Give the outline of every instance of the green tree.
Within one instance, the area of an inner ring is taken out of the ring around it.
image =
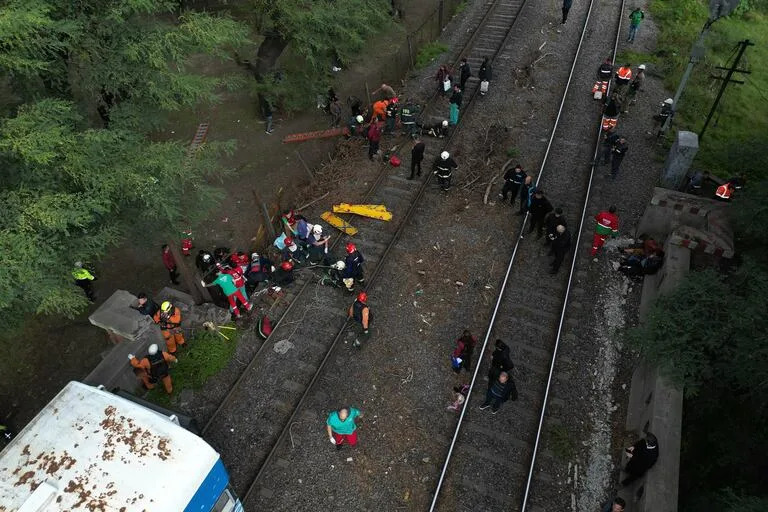
[[[220,152],[229,149],[229,145],[208,144],[192,158],[188,158],[186,145],[176,141],[151,142],[138,132],[116,129],[88,129],[73,103],[54,98],[21,107],[16,117],[4,121],[0,130],[0,204],[5,205],[0,221],[0,258],[5,278],[0,283],[0,314],[23,311],[75,315],[86,306],[85,297],[72,284],[72,265],[75,260],[94,260],[120,241],[132,227],[140,229],[150,225],[156,232],[169,232],[203,209],[189,208],[188,204],[213,203],[219,199],[217,191],[206,183],[218,169],[215,159]]]
[[[251,0],[257,31],[264,37],[252,62],[251,67],[259,83],[257,90],[273,98],[277,98],[290,108],[304,106],[315,99],[313,94],[322,90],[333,64],[337,60],[344,65],[362,48],[367,38],[379,31],[390,23],[388,16],[389,2],[382,0]],[[294,58],[286,59],[289,63],[281,66],[280,59],[287,52]]]

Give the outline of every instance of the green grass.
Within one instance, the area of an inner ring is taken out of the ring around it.
[[[456,15],[460,14],[465,11],[468,5],[466,0],[462,0],[457,6],[454,13]]]
[[[695,165],[723,178],[743,172],[748,178],[757,179],[768,177],[768,74],[768,20],[765,3],[743,1],[740,9],[750,8],[754,10],[735,14],[714,23],[705,43],[708,50],[703,61],[697,64],[680,102],[675,127],[699,133],[713,102],[721,81],[714,79],[712,75],[724,76],[724,71],[716,70],[716,66],[727,66],[732,58],[738,41],[748,39],[756,44],[748,48],[739,67],[752,71],[749,75],[737,75],[733,78],[747,81],[744,85],[730,84],[700,144]],[[691,46],[699,34],[708,14],[706,4],[697,0],[652,0],[650,11],[660,28],[660,34],[656,51],[649,61],[655,63],[653,71],[662,75],[669,90],[675,90],[687,64]],[[627,53],[627,60],[634,63],[647,56]],[[649,101],[660,102],[664,98],[649,98]]]
[[[510,147],[506,150],[506,154],[509,159],[514,158],[520,155],[520,151],[515,147]]]
[[[153,390],[149,391],[146,398],[151,401],[165,407],[171,406],[174,399],[185,389],[200,389],[213,376],[220,372],[227,364],[232,357],[236,348],[240,334],[239,330],[233,331],[225,329],[221,331],[231,339],[227,341],[218,334],[200,329],[186,344],[184,348],[180,349],[177,353],[178,363],[171,365],[171,375],[173,382],[173,395],[169,397],[160,382]]]
[[[426,44],[418,51],[415,62],[415,69],[422,69],[428,66],[438,57],[448,51],[449,47],[442,43],[434,41]]]
[[[565,462],[572,460],[576,452],[574,442],[567,429],[562,425],[552,425],[547,431],[547,442],[546,444],[555,456]]]

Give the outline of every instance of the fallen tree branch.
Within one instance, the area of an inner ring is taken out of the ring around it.
[[[499,179],[499,177],[503,176],[507,168],[513,161],[512,159],[508,159],[502,167],[501,171],[497,174],[488,183],[484,196],[484,204],[488,205],[488,199],[492,186],[495,181]]]
[[[296,211],[301,211],[315,204],[329,195],[330,191],[322,195],[316,199],[296,209]]]

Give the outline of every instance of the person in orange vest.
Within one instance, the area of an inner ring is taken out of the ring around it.
[[[380,100],[373,103],[372,115],[371,120],[371,124],[375,121],[386,121],[386,109],[389,103],[387,100]]]
[[[615,75],[615,79],[617,92],[623,91],[625,87],[629,85],[632,79],[631,63],[627,63],[618,69]]]
[[[177,347],[185,344],[185,340],[180,328],[182,320],[180,310],[168,301],[164,301],[161,305],[160,310],[156,312],[153,318],[155,323],[159,325],[167,346],[169,353],[175,354]]]
[[[173,392],[172,381],[169,372],[169,363],[176,363],[177,359],[172,355],[164,351],[160,352],[157,344],[151,344],[148,349],[148,355],[140,360],[133,354],[128,354],[128,358],[132,366],[136,369],[135,374],[139,377],[146,388],[150,390],[153,389],[158,381],[162,381],[165,390],[169,395]]]
[[[593,244],[590,253],[592,257],[596,256],[598,251],[602,247],[609,236],[616,236],[618,233],[618,217],[616,214],[616,207],[611,205],[607,211],[603,211],[594,216],[597,223],[593,239]]]
[[[732,181],[730,180],[723,184],[718,187],[715,192],[715,199],[720,201],[727,202],[731,200],[732,195],[736,188]]]

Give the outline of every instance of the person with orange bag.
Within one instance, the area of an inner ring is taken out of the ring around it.
[[[161,305],[160,310],[156,312],[153,318],[155,323],[159,325],[169,353],[176,354],[177,346],[185,345],[185,340],[180,328],[182,320],[180,310],[169,301],[164,301]]]

